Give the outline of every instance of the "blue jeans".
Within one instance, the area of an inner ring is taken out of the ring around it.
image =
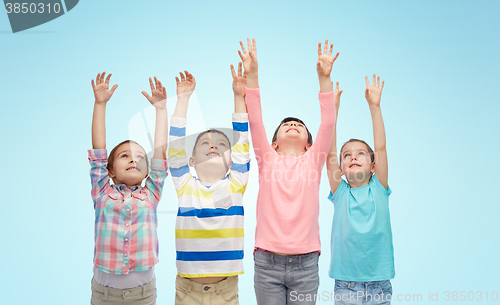
[[[283,256],[264,251],[257,249],[254,254],[255,269],[254,278],[254,288],[258,305],[263,305],[268,304],[272,305],[291,304],[312,305],[316,303],[316,299],[320,298],[317,292],[319,285],[318,263],[319,253],[315,252],[301,255]]]
[[[367,282],[358,282],[335,280],[335,285],[334,289],[335,295],[335,305],[388,305],[391,303],[392,295],[392,287],[390,280]]]

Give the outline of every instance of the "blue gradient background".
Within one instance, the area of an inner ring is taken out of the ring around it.
[[[140,92],[149,88],[147,78],[156,75],[166,86],[169,97],[175,96],[175,74],[186,69],[196,76],[199,107],[207,127],[229,127],[233,103],[229,65],[238,63],[238,41],[253,37],[257,38],[263,113],[269,139],[276,125],[284,116],[297,116],[304,120],[314,136],[319,125],[318,84],[315,68],[317,43],[328,37],[340,55],[331,74],[344,90],[338,122],[338,144],[356,136],[373,143],[369,110],[364,99],[364,76],[376,73],[386,81],[382,101],[388,143],[391,195],[390,201],[395,253],[396,277],[393,281],[394,295],[423,294],[422,304],[451,303],[444,301],[444,291],[482,291],[485,305],[485,292],[500,291],[499,236],[500,202],[498,192],[500,106],[497,89],[499,85],[500,22],[498,1],[299,1],[253,2],[81,1],[71,12],[55,20],[27,31],[12,34],[6,13],[0,13],[0,83],[2,154],[4,198],[2,205],[0,256],[0,292],[2,304],[89,304],[93,243],[93,214],[88,173],[87,151],[91,146],[90,131],[93,103],[90,81],[100,71],[113,72],[112,83],[120,85],[107,107],[107,143],[110,148],[129,137],[128,122],[149,104]],[[174,304],[175,261],[174,236],[176,197],[168,177],[159,211],[160,262],[157,266],[158,304]],[[245,274],[240,277],[240,304],[254,304],[252,247],[254,240],[256,195],[258,191],[257,165],[253,160],[250,181],[244,200],[246,241]],[[329,185],[324,174],[320,190],[322,253],[320,260],[320,293],[333,290],[333,280],[328,277],[330,234],[333,206],[327,199]],[[427,302],[429,292],[439,292],[439,302]],[[330,300],[318,304],[333,304]]]

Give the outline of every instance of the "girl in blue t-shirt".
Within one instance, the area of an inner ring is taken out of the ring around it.
[[[365,96],[370,109],[373,126],[375,153],[365,141],[355,139],[351,139],[342,146],[339,159],[337,158],[336,135],[335,130],[327,164],[328,175],[331,191],[329,198],[334,204],[335,210],[332,227],[330,277],[335,279],[335,304],[390,304],[392,296],[392,287],[390,281],[395,276],[392,237],[388,199],[391,191],[388,185],[388,169],[385,132],[380,106],[381,94],[385,82],[380,83],[380,78],[374,75],[372,85],[365,76],[366,84]],[[340,93],[337,82],[336,108],[338,113],[340,101]],[[341,179],[344,175],[346,180]]]

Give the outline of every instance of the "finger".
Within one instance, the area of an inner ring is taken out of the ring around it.
[[[365,80],[367,88],[371,87],[370,86],[369,83],[368,78],[369,77],[365,76]]]
[[[179,73],[181,77],[181,82],[184,82],[185,81],[185,77],[183,73],[181,72],[179,72]]]
[[[380,77],[378,76],[377,78],[376,87],[379,88],[380,86]]]
[[[333,61],[334,62],[335,62],[339,55],[339,53],[338,53],[334,56]],[[330,53],[330,55],[331,55],[331,54]]]
[[[98,85],[99,84],[100,74],[99,72],[98,75],[96,77],[96,84]]]
[[[242,49],[244,55],[245,53],[246,55],[247,51],[244,46],[242,42],[243,41],[240,41],[240,45]]]
[[[151,91],[153,92],[154,91],[154,87],[151,77],[149,79]]]
[[[321,43],[318,43],[318,56],[322,55],[321,48]]]
[[[181,84],[180,83],[179,78],[177,77],[175,77],[177,85]]]
[[[94,89],[95,88],[95,84],[93,78],[91,81],[92,88]]]
[[[159,87],[157,87],[157,89],[160,88],[159,89],[163,88],[161,81],[158,80]]]
[[[253,45],[253,50],[256,54],[257,51],[255,38],[252,39]]]
[[[118,86],[119,85],[115,84],[110,91],[111,92],[111,96],[117,88]]]
[[[342,89],[339,93],[339,97],[340,97],[343,91]]]
[[[154,75],[155,86],[157,90],[159,88],[159,84],[157,79]]]
[[[381,86],[380,91],[382,91],[384,86],[385,81],[382,81],[382,82]]]
[[[163,94],[166,98],[166,88],[165,87],[161,88],[163,89]]]
[[[338,92],[339,90],[339,82],[336,82],[336,90],[334,91]]]
[[[375,87],[376,81],[376,76],[374,73],[372,83],[372,87]]]
[[[330,49],[328,53],[328,56],[330,56],[330,58],[333,52],[333,44],[330,44]]]
[[[143,91],[142,92],[142,93],[149,101],[151,98],[147,92]]]
[[[106,72],[104,72],[101,74],[100,83],[104,83],[104,79],[105,79]]]
[[[248,50],[249,52],[253,50],[251,45],[251,41],[250,38],[247,38],[247,44]]]
[[[184,72],[186,76],[186,80],[189,80],[189,82],[192,78],[192,76],[186,69]]]
[[[240,76],[241,78],[242,74],[242,64],[243,63],[239,62],[238,67],[238,76]]]
[[[325,42],[323,50],[323,54],[326,54],[324,55],[328,54],[328,40],[325,40]]]
[[[107,78],[106,79],[105,83],[109,85],[109,81],[112,74],[109,74]]]
[[[234,67],[231,63],[230,67],[231,69],[231,73],[234,80],[236,78],[236,74],[234,68]]]

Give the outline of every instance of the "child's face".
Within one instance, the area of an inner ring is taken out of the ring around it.
[[[194,153],[190,160],[190,166],[197,168],[201,166],[204,168],[216,168],[224,171],[224,174],[229,169],[231,161],[230,156],[231,151],[230,148],[230,144],[225,136],[221,134],[213,132],[209,132],[200,137],[196,144]]]
[[[341,165],[340,165],[342,173],[345,175],[348,181],[356,181],[361,182],[367,180],[375,170],[375,162],[371,162],[370,154],[365,144],[360,142],[354,142],[346,143],[341,152]]]
[[[308,143],[308,134],[305,125],[299,122],[295,121],[289,121],[282,124],[279,129],[276,142],[272,144],[275,149],[279,148],[280,144],[286,143],[297,142],[304,146],[306,151],[310,146]]]
[[[131,142],[132,143],[126,143],[122,145],[116,150],[115,157],[112,168],[109,172],[109,175],[113,180],[115,184],[124,184],[128,187],[141,184],[142,180],[147,176],[148,170],[146,160],[147,156],[142,147],[135,143]]]

